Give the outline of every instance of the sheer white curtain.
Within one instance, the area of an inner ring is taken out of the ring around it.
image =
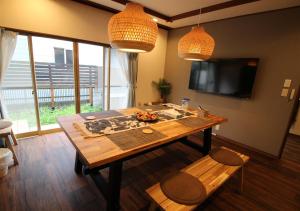
[[[123,73],[127,81],[128,85],[128,101],[127,106],[130,107],[134,107],[136,103],[136,99],[135,92],[137,80],[138,68],[138,54],[134,53],[127,53],[118,51],[117,54],[118,59]]]
[[[0,89],[2,88],[2,84],[3,80],[4,77],[14,52],[16,46],[17,38],[17,33],[11,31],[3,30],[5,29],[0,29]],[[2,101],[1,96],[1,91],[0,93],[0,98],[1,114],[2,117],[5,116],[5,110],[2,105],[3,105],[1,102]]]

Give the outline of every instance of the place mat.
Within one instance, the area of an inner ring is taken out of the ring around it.
[[[188,118],[184,118],[176,121],[183,125],[187,127],[199,127],[204,126],[210,123],[211,122],[213,121],[209,119],[205,119],[198,117],[186,117]]]
[[[189,205],[195,205],[199,204],[204,200],[206,199],[207,195],[206,190],[203,184],[195,177],[191,175],[184,172],[179,172],[174,175],[168,176],[164,178],[160,184],[161,189],[164,194],[170,199],[180,204]]]
[[[153,111],[157,111],[169,109],[171,107],[169,107],[165,105],[159,104],[157,105],[146,105],[139,107],[141,110],[147,111],[147,109],[151,109]]]
[[[210,154],[209,154],[211,158],[220,163],[225,164],[223,165],[236,166],[240,166],[244,164],[244,162],[240,156],[236,153],[230,150],[229,150],[222,148],[216,148],[212,150],[211,150]]]
[[[149,127],[142,127],[144,128],[133,129],[135,130],[130,130],[113,134],[107,136],[110,140],[123,150],[128,150],[150,142],[158,140],[163,138],[167,136],[163,134],[158,131],[153,129]],[[146,134],[142,132],[145,129],[150,129],[154,132],[150,134]]]
[[[97,118],[95,119],[100,119],[105,118],[117,116],[122,116],[123,114],[114,110],[108,110],[110,111],[97,112],[81,113],[79,115],[86,120],[88,119],[86,117],[90,116],[94,116]]]

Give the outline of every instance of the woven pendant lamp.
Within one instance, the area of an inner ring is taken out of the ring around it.
[[[156,22],[152,18],[152,17],[145,13],[142,6],[140,4],[132,3],[127,3],[125,10],[113,16],[110,20],[108,24],[108,31],[109,39],[110,43],[113,48],[117,48],[122,51],[131,52],[149,52],[155,47],[155,43],[158,35],[158,28]]]
[[[198,26],[193,28],[190,32],[185,35],[179,40],[178,47],[178,56],[186,60],[197,60],[201,61],[206,60],[211,57],[212,54],[214,49],[215,43],[214,39],[207,33],[205,31],[203,27]]]

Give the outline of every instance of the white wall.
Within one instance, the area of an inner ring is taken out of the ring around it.
[[[0,9],[0,27],[14,28],[23,30],[43,33],[68,37],[104,43],[108,43],[107,28],[108,20],[114,14],[67,0],[1,0]],[[159,97],[158,93],[151,87],[151,81],[163,76],[167,41],[167,31],[160,29],[156,46],[152,52],[140,54],[137,96],[137,102],[143,102],[156,101]]]

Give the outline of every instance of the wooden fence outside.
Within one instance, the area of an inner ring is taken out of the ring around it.
[[[73,65],[39,62],[35,62],[35,70],[38,96],[40,103],[50,103],[50,107],[55,107],[55,102],[74,102],[74,78]],[[2,94],[5,99],[18,100],[24,99],[23,100],[32,98],[32,84],[30,64],[28,62],[18,61],[12,61],[9,67],[2,86]],[[93,105],[95,88],[99,92],[102,88],[102,67],[89,65],[80,65],[80,82],[81,100],[86,100],[88,97],[88,102]]]

